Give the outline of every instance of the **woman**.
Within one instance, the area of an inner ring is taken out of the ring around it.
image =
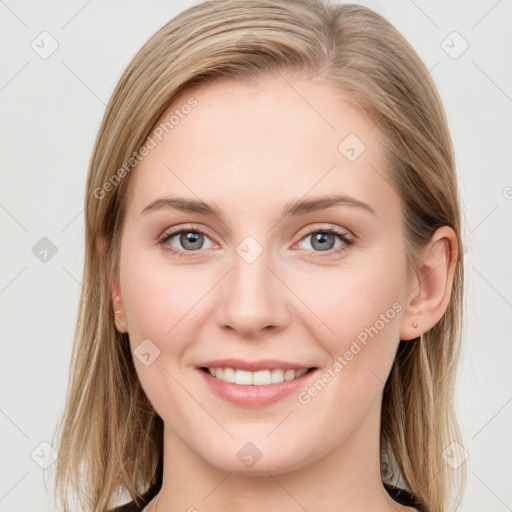
[[[420,58],[394,27],[370,9],[355,5],[332,5],[320,0],[215,0],[193,6],[175,17],[148,40],[126,69],[108,105],[91,160],[86,193],[86,250],[83,286],[66,408],[59,429],[61,434],[56,486],[68,511],[70,485],[80,500],[80,510],[108,511],[128,495],[132,502],[115,510],[157,512],[169,510],[306,510],[443,511],[458,504],[464,480],[464,464],[447,464],[447,449],[453,458],[461,444],[453,403],[453,389],[460,344],[463,283],[460,219],[454,158],[444,110],[433,82]]]

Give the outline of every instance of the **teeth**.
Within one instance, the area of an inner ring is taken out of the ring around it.
[[[213,376],[221,380],[242,385],[267,385],[273,383],[278,383],[295,379],[300,377],[307,372],[306,368],[299,370],[288,369],[286,370],[280,369],[264,370],[252,372],[249,371],[230,368],[223,368],[218,367],[214,368],[208,368],[208,372]]]

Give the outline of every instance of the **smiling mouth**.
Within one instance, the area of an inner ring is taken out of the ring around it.
[[[289,369],[268,369],[256,371],[250,371],[231,368],[211,367],[201,367],[200,369],[215,378],[225,382],[243,385],[254,385],[258,386],[282,383],[280,382],[295,380],[310,372],[314,371],[317,367],[307,368],[303,368],[299,370]]]

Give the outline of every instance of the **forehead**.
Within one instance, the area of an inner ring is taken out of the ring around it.
[[[277,74],[265,77],[252,84],[229,81],[219,81],[188,90],[169,106],[156,123],[151,135],[155,145],[131,173],[127,212],[140,212],[150,201],[167,193],[192,196],[220,203],[240,197],[277,202],[303,196],[309,191],[314,194],[338,192],[349,193],[374,204],[397,199],[389,183],[384,166],[384,147],[382,134],[371,120],[332,87],[320,82]]]

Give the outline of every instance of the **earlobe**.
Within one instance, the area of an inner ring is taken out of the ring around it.
[[[406,305],[403,317],[400,336],[400,340],[413,340],[430,329],[440,320],[448,306],[458,258],[458,250],[457,237],[453,229],[446,225],[437,229],[425,250],[420,257],[419,268],[416,272],[413,279],[409,284],[410,291],[406,298]]]

